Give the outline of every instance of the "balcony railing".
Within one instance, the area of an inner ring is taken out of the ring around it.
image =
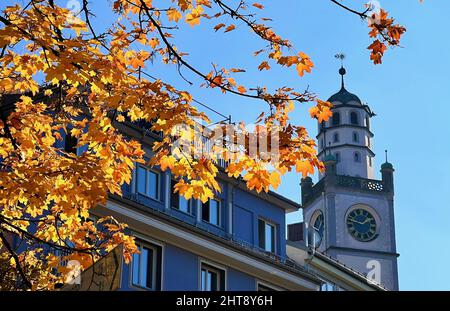
[[[363,178],[349,176],[338,175],[336,178],[336,185],[341,187],[355,189],[368,192],[381,192],[385,191],[385,189],[383,181],[367,179]]]

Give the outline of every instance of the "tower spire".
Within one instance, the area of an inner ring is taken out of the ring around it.
[[[341,88],[343,89],[345,88],[344,77],[346,73],[346,71],[343,65],[345,57],[345,54],[341,53],[339,53],[335,55],[335,58],[340,60],[341,64],[341,68],[339,69],[339,73],[341,76]]]
[[[385,153],[385,162],[388,163],[388,152],[386,148]]]

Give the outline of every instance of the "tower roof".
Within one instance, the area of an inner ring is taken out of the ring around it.
[[[332,103],[339,102],[343,104],[346,104],[350,102],[355,102],[360,105],[362,106],[362,103],[358,96],[349,92],[344,88],[346,87],[342,87],[340,91],[333,95],[327,100]]]
[[[332,103],[338,102],[344,104],[346,104],[350,102],[356,102],[357,104],[362,106],[362,103],[358,96],[354,94],[347,91],[345,87],[344,81],[344,77],[346,73],[345,67],[341,67],[339,71],[339,73],[341,76],[342,82],[340,91],[333,95],[327,100]]]

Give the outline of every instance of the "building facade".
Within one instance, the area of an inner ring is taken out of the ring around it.
[[[132,263],[123,265],[120,290],[181,290],[185,291],[210,290],[252,291],[257,290],[319,290],[321,283],[319,279],[286,256],[286,229],[285,214],[299,209],[300,205],[273,192],[261,194],[248,190],[244,182],[227,176],[222,168],[219,177],[222,191],[206,203],[191,199],[187,200],[173,193],[174,182],[169,171],[163,172],[158,169],[139,165],[134,170],[131,185],[123,185],[123,197],[111,196],[105,206],[100,206],[92,212],[94,217],[112,215],[118,220],[128,224],[130,232],[135,238],[141,254],[135,254]],[[117,124],[122,132],[131,137],[140,138],[148,158],[152,156],[151,146],[160,136],[144,130],[139,124]]]
[[[317,137],[319,144],[319,158],[325,163],[326,169],[315,185],[309,176],[301,181],[303,215],[302,232],[305,232],[305,241],[321,252],[353,269],[362,273],[372,280],[391,290],[398,290],[397,253],[396,248],[394,214],[394,199],[393,166],[386,161],[381,167],[381,180],[374,180],[374,154],[372,150],[372,142],[373,134],[370,128],[370,120],[375,114],[355,95],[347,91],[344,85],[345,68],[341,68],[342,82],[341,90],[328,99],[333,103],[333,116],[329,121],[320,123]]]

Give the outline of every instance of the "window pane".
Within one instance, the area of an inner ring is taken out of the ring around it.
[[[156,199],[160,198],[159,197],[159,175],[156,173],[152,171],[148,171],[149,192],[148,195],[153,198]]]
[[[212,199],[209,201],[210,217],[210,223],[211,223],[218,226],[219,224],[220,226],[220,202],[216,200]]]
[[[210,211],[208,202],[202,204],[202,220],[208,222],[210,221]]]
[[[142,194],[146,194],[146,169],[140,166],[138,166],[137,169],[137,192]]]
[[[186,200],[183,196],[179,196],[179,210],[188,213],[190,213],[190,210],[189,205],[190,205],[188,200]]]
[[[272,252],[274,247],[273,234],[273,226],[270,226],[272,225],[266,223],[265,226],[265,250],[268,251]]]
[[[218,274],[214,272],[210,271],[209,270],[208,277],[210,288],[211,291],[217,291],[218,289]]]
[[[207,274],[205,269],[202,269],[201,272],[201,287],[202,291],[206,291],[207,290],[206,287],[206,282],[207,282],[206,278],[206,274]]]
[[[258,222],[258,227],[259,247],[263,249],[265,249],[265,224],[263,220],[259,219]]]
[[[147,264],[146,262],[147,270],[146,281],[145,285],[146,287],[154,289],[153,279],[154,269],[153,263],[154,259],[153,257],[154,253],[152,249],[143,248],[148,251],[147,260]]]
[[[140,255],[135,253],[134,255],[133,253],[132,270],[132,283],[136,285],[139,285],[139,257]]]
[[[144,286],[146,286],[147,282],[147,270],[149,267],[147,266],[149,253],[147,248],[142,248],[140,256],[141,256],[140,261],[139,281],[139,285]]]

